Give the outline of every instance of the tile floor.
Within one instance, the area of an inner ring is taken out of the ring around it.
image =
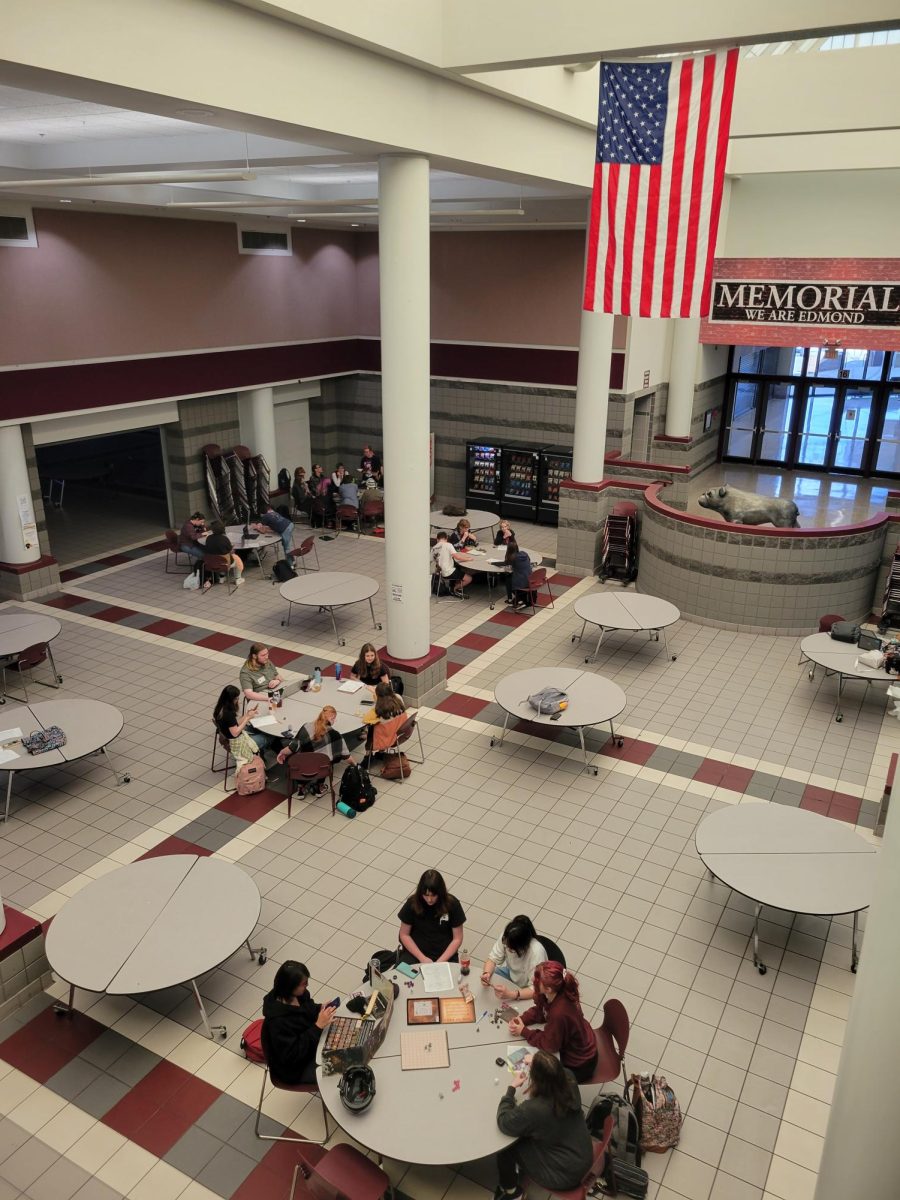
[[[611,994],[624,1001],[632,1021],[628,1070],[662,1070],[674,1086],[687,1116],[682,1141],[672,1154],[648,1158],[652,1200],[807,1200],[812,1197],[850,996],[849,920],[808,918],[767,910],[761,926],[767,976],[757,975],[750,957],[751,906],[706,875],[693,849],[694,828],[704,814],[730,802],[802,804],[855,824],[867,838],[896,735],[878,694],[847,698],[843,725],[833,723],[834,680],[810,680],[797,663],[797,639],[732,633],[680,622],[669,632],[675,663],[643,635],[615,635],[605,642],[595,669],[618,680],[628,695],[621,752],[592,734],[600,773],[584,774],[573,739],[546,740],[524,725],[492,749],[489,736],[499,719],[491,688],[501,674],[526,664],[581,662],[572,602],[596,583],[555,576],[554,603],[531,618],[489,608],[480,589],[468,601],[432,600],[433,639],[447,646],[452,672],[446,691],[421,713],[428,759],[405,785],[382,783],[376,809],[352,823],[333,817],[322,803],[296,804],[290,821],[276,791],[239,799],[209,770],[211,705],[221,686],[234,680],[248,640],[269,638],[276,659],[291,675],[336,658],[333,635],[316,616],[282,629],[283,603],[267,580],[257,576],[232,596],[187,594],[158,553],[102,566],[72,579],[51,606],[64,628],[54,647],[66,694],[94,694],[122,707],[127,723],[114,748],[133,781],[117,788],[107,767],[92,759],[15,782],[12,819],[0,832],[4,900],[43,921],[90,880],[143,855],[193,849],[239,863],[258,882],[269,962],[263,969],[239,953],[200,983],[212,1020],[228,1024],[225,1044],[208,1042],[184,988],[129,999],[83,995],[75,1022],[54,1022],[47,1007],[62,987],[55,982],[0,1024],[0,1200],[260,1199],[285,1194],[293,1164],[289,1146],[259,1142],[248,1131],[260,1075],[238,1052],[239,1031],[256,1015],[277,963],[289,955],[310,963],[314,994],[355,989],[368,950],[396,942],[396,911],[424,868],[438,864],[467,910],[467,944],[482,956],[510,915],[523,910],[565,949],[592,1019]],[[431,1170],[387,1164],[408,1200],[486,1200],[495,1181],[489,1161]],[[345,537],[319,545],[322,566],[383,576],[383,541]],[[281,1093],[266,1101],[274,1125],[310,1132],[319,1115],[302,1097]],[[357,607],[340,614],[350,649],[371,636],[368,613]],[[553,555],[554,530],[528,530],[522,541]],[[3,725],[15,724],[15,708],[5,705]]]

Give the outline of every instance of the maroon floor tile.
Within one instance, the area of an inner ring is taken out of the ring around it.
[[[120,606],[112,606],[98,611],[92,614],[96,619],[114,623],[119,621],[126,617],[135,615],[136,610],[134,610]]]
[[[148,632],[162,636],[168,636],[187,627],[185,624],[169,619],[161,619],[143,627],[143,632]]]
[[[39,934],[42,924],[34,918],[30,917],[7,904],[3,904],[3,912],[5,916],[5,924],[0,936],[0,959],[20,948]]]
[[[802,798],[829,803],[833,801],[835,794],[833,790],[820,787],[815,785],[807,784],[804,789]]]
[[[138,1093],[142,1099],[154,1105],[156,1109],[166,1106],[172,1096],[194,1078],[190,1073],[168,1060],[163,1060],[158,1063],[132,1088],[132,1094]]]
[[[563,585],[567,587],[571,587],[578,583],[582,582],[582,578],[559,573],[557,573],[550,576],[550,582],[555,585]]]
[[[278,647],[269,646],[269,659],[278,667],[286,666],[296,659],[301,656],[298,652]]]
[[[799,807],[802,809],[818,813],[822,815],[828,815],[828,810],[830,806],[828,801],[802,798]]]
[[[139,857],[137,861],[172,854],[195,854],[201,856],[211,856],[212,851],[173,835]]]
[[[858,810],[832,805],[829,807],[826,815],[830,818],[842,821],[852,825],[856,825],[858,818]]]
[[[447,677],[450,678],[463,668],[467,664],[454,662],[448,658],[446,668]]]
[[[280,1183],[284,1181],[289,1182],[295,1165],[297,1161],[297,1151],[289,1141],[275,1143],[261,1160],[260,1165],[269,1173],[270,1177],[277,1179]],[[306,1160],[315,1163],[322,1157],[325,1152],[322,1147],[303,1142],[303,1153]],[[302,1141],[302,1139],[295,1137],[291,1140]]]
[[[68,594],[64,594],[43,602],[48,606],[64,609],[70,609],[88,603],[87,598]]]
[[[487,650],[496,644],[499,639],[490,637],[474,632],[470,632],[453,644],[464,648],[482,651]]]
[[[191,1122],[180,1114],[168,1112],[164,1109],[158,1109],[148,1121],[129,1135],[131,1140],[149,1152],[161,1158],[180,1140],[191,1126]]]
[[[531,722],[525,719],[519,719],[512,727],[514,731],[541,738],[548,741],[555,741],[556,730],[546,725]]]
[[[83,1013],[75,1012],[71,1017],[58,1015],[49,1006],[0,1044],[0,1058],[41,1083],[45,1083],[105,1031],[105,1027]]]
[[[234,792],[225,797],[215,807],[222,811],[241,818],[249,822],[255,822],[285,801],[286,797],[284,793],[269,789],[265,789],[255,795],[241,796]]]
[[[721,786],[742,793],[747,789],[754,775],[754,769],[726,764],[722,777]]]
[[[195,645],[201,646],[218,651],[224,651],[239,643],[242,639],[237,638],[221,633],[217,632],[209,635],[197,641]]]
[[[146,1098],[141,1094],[140,1082],[135,1088],[114,1105],[101,1119],[103,1123],[131,1140],[135,1140],[134,1135],[139,1128],[144,1125],[159,1111],[160,1105],[154,1100]]]
[[[620,748],[610,739],[599,752],[604,755],[640,765],[645,765],[658,747],[654,744],[633,738],[625,738],[624,745]]]
[[[443,701],[437,706],[439,711],[450,713],[469,718],[476,716],[486,707],[488,701],[460,694],[453,694]]]
[[[203,1080],[189,1075],[186,1083],[169,1096],[166,1102],[166,1111],[172,1115],[183,1117],[187,1123],[186,1128],[194,1124],[197,1120],[221,1095],[220,1090]]]
[[[113,554],[96,560],[104,566],[110,566],[119,565],[133,561],[133,559],[127,555],[121,554]]]
[[[712,785],[720,785],[727,764],[711,758],[706,758],[697,769],[692,778],[697,781]]]
[[[527,621],[529,617],[522,614],[510,611],[501,611],[490,618],[490,622],[514,627],[518,627]]]
[[[84,576],[84,572],[80,570],[72,568],[70,568],[60,572],[60,581],[64,583],[79,579]]]

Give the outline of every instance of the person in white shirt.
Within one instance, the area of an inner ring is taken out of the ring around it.
[[[484,986],[493,986],[496,997],[502,1000],[528,999],[533,997],[533,981],[535,966],[547,960],[547,952],[538,938],[532,922],[527,915],[517,915],[505,928],[502,936],[493,946],[484,965],[481,981]],[[510,983],[499,982],[500,978]]]
[[[462,589],[472,581],[472,577],[464,569],[460,564],[462,559],[448,542],[448,536],[445,531],[441,531],[437,534],[436,543],[432,551],[432,556],[443,579],[450,584],[453,594],[460,598],[464,598]]]

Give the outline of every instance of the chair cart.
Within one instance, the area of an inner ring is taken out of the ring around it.
[[[619,501],[613,508],[607,518],[604,526],[600,568],[598,573],[600,582],[605,582],[607,578],[615,578],[625,584],[632,582],[637,576],[637,510],[633,503],[626,501]]]
[[[895,549],[885,585],[879,630],[883,632],[890,628],[900,628],[900,543]]]

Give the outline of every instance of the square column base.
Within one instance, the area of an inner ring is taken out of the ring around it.
[[[44,555],[35,562],[24,564],[15,564],[0,562],[0,600],[32,600],[57,593],[61,590],[59,567],[57,561],[51,555]]]
[[[565,481],[560,488],[557,552],[557,572],[585,578],[595,573],[600,561],[603,523],[614,500],[610,500],[609,490],[601,483],[584,484]]]
[[[428,704],[432,696],[437,696],[445,688],[447,677],[447,659],[446,650],[442,647],[431,645],[427,655],[413,660],[405,660],[392,656],[385,647],[379,649],[378,653],[381,661],[392,673],[400,676],[404,684],[404,701],[411,707],[418,707]]]

